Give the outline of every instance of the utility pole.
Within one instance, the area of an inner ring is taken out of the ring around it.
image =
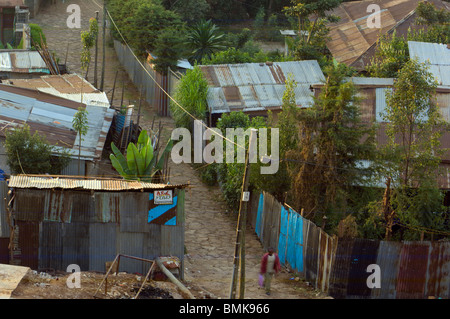
[[[105,37],[106,31],[106,17],[107,13],[106,6],[106,0],[103,0],[103,14],[102,18],[103,22],[102,31],[102,69],[101,78],[100,91],[103,91],[104,86],[105,66],[105,59],[106,53],[105,55],[106,47],[106,35]]]
[[[249,198],[248,186],[249,182],[249,163],[252,162],[256,153],[256,145],[257,131],[256,129],[252,129],[250,134],[249,147],[246,152],[246,157],[241,195],[236,235],[235,252],[233,266],[233,272],[230,290],[230,299],[235,299],[238,280],[238,267],[240,271],[239,296],[240,300],[244,298],[245,286],[245,236],[247,212],[247,205]]]
[[[390,187],[391,179],[389,176],[386,181],[386,187],[385,192],[383,198],[383,212],[386,224],[385,240],[388,241],[391,239],[393,222],[393,213],[392,208],[390,202],[390,196],[391,192]]]
[[[94,65],[94,87],[97,88],[97,69],[98,51],[98,32],[95,39],[96,43],[95,44],[95,60]],[[99,11],[95,11],[96,15],[96,20],[97,26],[98,28],[98,23]]]

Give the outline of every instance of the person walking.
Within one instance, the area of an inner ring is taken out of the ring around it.
[[[281,268],[280,260],[277,254],[275,253],[273,248],[269,248],[267,253],[264,254],[261,261],[260,274],[264,276],[264,286],[266,294],[270,296],[271,282],[273,277]]]

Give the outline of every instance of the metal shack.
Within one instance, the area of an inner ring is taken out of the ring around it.
[[[52,269],[65,271],[70,264],[77,264],[82,271],[105,271],[105,263],[113,260],[118,253],[148,259],[160,256],[177,256],[183,266],[184,246],[184,203],[185,185],[156,184],[114,179],[78,179],[61,177],[31,176],[19,175],[10,177],[8,186],[10,190],[9,194],[7,212],[10,223],[10,263],[29,267],[33,269]],[[146,273],[149,264],[126,258],[120,265],[120,270],[132,273]]]

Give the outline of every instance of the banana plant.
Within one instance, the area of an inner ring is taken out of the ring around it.
[[[163,169],[165,161],[165,157],[171,150],[173,146],[173,140],[169,140],[158,161],[158,152],[154,152],[151,139],[148,135],[146,130],[142,130],[139,136],[136,144],[132,143],[128,143],[126,155],[125,157],[116,146],[112,142],[111,147],[114,154],[110,154],[110,159],[113,166],[122,177],[127,180],[135,180],[147,182],[152,182],[154,179],[156,174]]]

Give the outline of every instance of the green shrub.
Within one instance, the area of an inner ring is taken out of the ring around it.
[[[238,210],[243,179],[245,164],[243,163],[238,163],[236,160],[232,163],[221,163],[217,164],[217,178],[221,186],[225,201],[232,210]],[[222,132],[224,135],[226,132],[226,128],[242,128],[246,130],[251,127],[254,128],[266,127],[266,120],[261,117],[257,117],[250,119],[248,115],[241,111],[239,112],[232,112],[228,114],[224,114],[218,122],[217,126]],[[245,144],[246,149],[248,146],[248,137]],[[235,146],[235,156],[237,156],[237,146]],[[224,144],[224,150],[227,148]]]
[[[208,83],[202,72],[198,66],[195,66],[192,70],[188,70],[184,76],[181,79],[175,91],[174,98],[183,108],[171,101],[171,111],[176,124],[179,127],[183,127],[191,130],[191,124],[194,119],[189,114],[202,121],[206,119],[207,101],[206,102],[208,87]],[[186,114],[186,111],[190,113]]]
[[[7,163],[13,174],[20,174],[24,173],[29,174],[43,174],[47,173],[52,174],[60,174],[62,169],[66,167],[70,161],[70,158],[67,152],[58,153],[59,156],[54,156],[57,151],[54,146],[49,144],[44,136],[39,135],[36,131],[32,136],[29,126],[25,125],[22,127],[9,130],[6,131],[5,147],[7,158]]]
[[[35,49],[35,45],[41,45],[41,35],[42,37],[42,41],[45,46],[46,44],[46,38],[44,33],[42,29],[39,25],[31,23],[29,24],[30,28],[30,32],[32,41],[31,45],[32,49]],[[19,49],[23,49],[23,38],[22,38],[18,46]]]

